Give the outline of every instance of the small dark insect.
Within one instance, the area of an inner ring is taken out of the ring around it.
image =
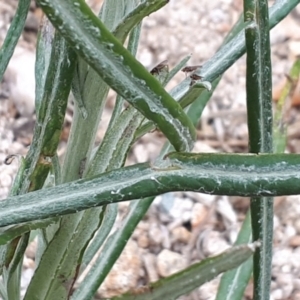
[[[159,74],[159,72],[163,69],[168,66],[168,60],[165,60],[163,61],[153,68],[150,72],[152,75]]]
[[[201,80],[203,77],[194,73],[189,76],[191,79],[190,86],[194,85],[195,84],[197,80]]]
[[[6,165],[10,165],[14,159],[15,158],[18,156],[14,154],[11,155],[9,155],[5,158],[4,162]]]
[[[193,73],[193,74],[190,75],[190,78],[193,80],[201,80],[203,77]]]
[[[181,71],[185,73],[189,73],[194,71],[197,70],[197,69],[202,67],[202,65],[196,65],[194,66],[187,66],[181,69]]]

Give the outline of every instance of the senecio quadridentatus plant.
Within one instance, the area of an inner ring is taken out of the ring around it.
[[[36,122],[32,143],[26,157],[20,159],[20,167],[8,198],[0,202],[0,234],[1,272],[0,293],[3,300],[20,300],[20,277],[25,249],[33,237],[38,240],[35,262],[36,268],[24,298],[25,300],[92,299],[124,248],[133,231],[157,195],[173,191],[191,191],[221,195],[251,196],[251,209],[246,217],[235,245],[223,254],[203,260],[174,275],[116,297],[120,299],[176,299],[224,272],[216,299],[241,299],[253,269],[254,287],[254,299],[269,299],[272,243],[273,196],[300,194],[300,155],[273,153],[272,134],[271,73],[269,31],[277,24],[298,4],[300,0],[276,0],[270,9],[266,0],[244,0],[244,13],[226,37],[222,46],[202,67],[187,65],[189,55],[170,71],[166,60],[149,71],[135,58],[143,18],[167,4],[168,0],[105,0],[98,15],[94,14],[83,0],[36,0],[45,14],[38,35],[35,70],[36,82]],[[250,154],[190,154],[195,140],[195,126],[223,73],[247,51],[247,101]],[[168,140],[155,162],[124,167],[126,156],[133,142],[154,128],[160,130]],[[21,0],[0,52],[0,73],[1,79],[24,26],[31,0]],[[60,161],[56,154],[70,93],[75,101],[73,120],[64,161]],[[100,146],[94,147],[95,137],[110,87],[118,94],[108,128]],[[110,232],[117,216],[117,202],[133,199],[121,227],[112,234]],[[164,87],[180,69],[187,73],[186,79],[168,93]],[[94,261],[81,282],[77,283],[78,276]],[[124,101],[131,104],[124,110]],[[127,49],[123,46],[127,39]]]

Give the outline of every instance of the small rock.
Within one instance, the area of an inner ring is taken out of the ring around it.
[[[26,22],[25,25],[25,29],[31,31],[37,32],[39,27],[39,20],[38,20],[36,15],[34,13],[30,12],[29,12],[27,16]]]
[[[28,268],[22,272],[21,279],[21,296],[24,296],[26,291],[26,289],[28,286],[34,273],[34,269],[32,268]]]
[[[194,204],[192,200],[188,199],[184,199],[176,197],[174,199],[173,205],[170,210],[169,212],[170,216],[174,218],[175,219],[181,220],[184,222],[189,221],[191,218],[193,207]]]
[[[162,243],[163,239],[163,235],[160,228],[159,229],[159,225],[155,223],[153,223],[150,225],[149,232],[150,244],[155,245],[160,245]]]
[[[167,249],[163,249],[159,254],[157,258],[157,266],[158,272],[160,276],[165,277],[169,276],[184,269],[188,264],[187,260],[183,256],[178,253],[171,251]]]
[[[277,252],[275,248],[274,250],[273,259],[273,266],[276,266],[281,267],[285,265],[289,265],[290,264],[290,260],[293,256],[293,254],[292,249],[288,248],[284,249],[278,249]]]
[[[133,148],[133,152],[136,159],[138,163],[143,162],[145,162],[149,160],[149,154],[146,148],[144,147],[147,147],[143,144],[138,144]]]
[[[0,186],[4,187],[8,187],[8,188],[10,187],[12,183],[12,179],[11,176],[5,173],[1,173],[0,176]]]
[[[35,81],[34,74],[35,58],[35,54],[28,50],[21,48],[17,47],[13,56],[9,63],[5,79],[8,83],[12,101],[13,101],[18,111],[22,116],[29,117],[33,114],[35,107]]]
[[[35,263],[33,259],[29,258],[25,255],[23,261],[23,267],[27,269],[35,269]]]
[[[184,194],[189,198],[201,203],[207,206],[211,206],[215,201],[216,200],[216,196],[214,195],[205,194],[192,192],[185,192]]]
[[[300,233],[300,219],[299,219],[297,220],[296,220],[294,225],[296,230],[299,235]]]
[[[277,289],[272,292],[272,296],[274,300],[279,300],[283,299],[283,293],[281,289]]]
[[[115,264],[107,277],[99,290],[101,297],[112,297],[116,295],[124,293],[129,290],[136,288],[138,283],[139,277],[139,271],[141,267],[142,263],[139,253],[139,249],[135,241],[130,240],[126,246],[120,257]]]
[[[291,295],[294,288],[293,283],[293,277],[291,274],[287,273],[276,274],[276,280],[279,286],[281,287],[282,291],[282,299],[288,299]]]
[[[224,220],[225,222],[226,220],[226,225],[229,226],[236,223],[237,221],[237,217],[230,202],[228,201],[228,197],[224,196],[222,198],[217,201],[217,204],[216,209],[219,214],[223,216]]]
[[[196,141],[194,145],[193,151],[191,152],[198,153],[214,153],[217,151],[211,147],[206,143],[202,141]]]
[[[290,51],[295,57],[300,55],[300,41],[291,41],[289,44]]]
[[[34,240],[30,243],[26,249],[26,252],[25,253],[28,258],[35,259],[37,246],[37,241],[36,239]]]
[[[159,278],[158,273],[157,275],[156,264],[156,257],[155,255],[151,253],[147,253],[142,256],[145,267],[148,277],[148,278],[150,282],[154,282],[158,280]]]
[[[143,235],[138,236],[137,241],[138,246],[141,248],[148,248],[150,243],[149,240],[148,235],[146,234],[141,234]]]
[[[195,228],[199,226],[206,218],[208,214],[208,211],[205,205],[201,203],[196,203],[193,208],[191,218],[191,224],[193,228]]]
[[[294,291],[292,295],[292,298],[290,299],[300,299],[300,291]]]
[[[298,278],[294,278],[293,280],[294,288],[300,290],[300,279]]]
[[[203,234],[199,236],[198,244],[200,241],[199,250],[200,248],[205,257],[213,255],[217,255],[228,249],[230,246],[222,236],[220,232],[216,231],[211,231],[207,230],[206,232],[203,232]]]
[[[186,229],[185,227],[181,226],[179,227],[173,228],[171,232],[172,236],[172,242],[175,243],[177,242],[188,243],[188,240],[189,242],[191,236],[191,232]]]

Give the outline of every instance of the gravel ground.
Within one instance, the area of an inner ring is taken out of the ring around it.
[[[249,204],[248,199],[235,197],[219,197],[193,193],[170,193],[157,198],[144,219],[138,226],[121,257],[99,292],[99,297],[109,297],[113,295],[172,274],[194,262],[224,250],[231,246],[235,239]],[[158,62],[168,59],[171,67],[188,54],[193,53],[189,64],[201,64],[211,57],[219,47],[225,35],[238,18],[242,8],[239,0],[202,0],[201,5],[195,0],[171,0],[168,5],[144,20],[138,58],[149,70]],[[2,163],[8,154],[25,155],[31,142],[34,119],[34,65],[34,45],[41,12],[33,5],[23,35],[1,86],[0,95],[0,132],[1,136],[0,151],[0,199],[6,198],[18,166],[17,159],[9,166]],[[247,152],[247,136],[245,96],[245,57],[241,59],[225,73],[215,93],[204,112],[203,117],[198,127],[198,140],[195,146],[194,152]],[[275,198],[273,271],[271,299],[300,299],[300,197],[295,196]],[[299,6],[292,14],[271,32],[274,98],[278,98],[286,74],[300,52],[300,10]],[[135,146],[129,157],[128,163],[141,162],[154,159],[165,139],[160,135],[156,133],[143,137]],[[288,139],[287,152],[300,153],[299,121],[298,107],[288,107],[286,118],[288,126]],[[0,0],[0,45],[4,37],[17,2]],[[182,299],[214,299],[219,279],[217,278]],[[22,286],[24,291],[34,270],[34,241],[27,249],[22,280]],[[112,109],[109,105],[105,111],[104,121],[99,132],[100,140]],[[185,75],[181,73],[167,86],[168,90],[183,79]],[[123,202],[120,206],[120,222],[129,204]],[[251,299],[252,288],[250,283],[244,299]],[[94,5],[100,6],[101,1],[90,1]],[[59,153],[63,153],[65,142],[63,141]],[[293,99],[300,96],[300,87],[298,93]]]

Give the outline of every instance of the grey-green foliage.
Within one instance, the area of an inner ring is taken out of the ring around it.
[[[300,161],[299,155],[262,155],[169,153],[175,150],[188,152],[192,151],[197,123],[221,76],[247,49],[248,61],[248,86],[254,86],[257,94],[247,89],[249,112],[260,115],[258,121],[251,117],[249,121],[251,152],[269,151],[271,147],[270,73],[263,74],[262,69],[269,61],[268,32],[298,4],[300,0],[277,0],[270,10],[269,20],[265,1],[245,1],[246,23],[241,19],[225,40],[220,50],[207,61],[201,70],[196,70],[195,74],[205,79],[193,84],[188,77],[168,93],[163,87],[190,58],[184,58],[172,71],[165,67],[150,74],[135,58],[143,18],[166,5],[168,0],[105,0],[97,18],[83,0],[36,0],[56,29],[46,21],[42,25],[37,46],[36,73],[36,106],[37,120],[33,141],[28,155],[23,160],[9,198],[0,203],[0,269],[3,276],[0,286],[0,294],[4,300],[20,300],[20,278],[23,256],[32,230],[36,230],[39,242],[36,258],[37,266],[24,300],[91,299],[117,260],[138,223],[144,216],[156,195],[170,191],[192,190],[205,193],[250,196],[256,197],[252,207],[260,209],[261,215],[252,219],[254,237],[263,243],[250,244],[251,230],[249,214],[236,244],[244,243],[249,245],[234,247],[221,255],[208,259],[138,291],[120,296],[125,299],[173,299],[194,289],[222,272],[241,266],[237,271],[231,270],[222,282],[218,298],[225,291],[240,300],[251,273],[250,258],[255,251],[254,270],[255,294],[258,299],[265,299],[264,289],[268,294],[270,275],[269,261],[265,264],[260,263],[265,255],[271,256],[270,236],[272,212],[268,200],[261,205],[259,196],[264,196],[300,193],[298,172]],[[155,163],[123,167],[133,142],[154,128],[161,130],[168,140]],[[30,1],[21,1],[14,22],[17,26],[16,36],[10,31],[0,53],[0,76],[4,72],[26,18]],[[75,101],[73,121],[64,161],[59,162],[56,153],[68,96],[71,90]],[[118,93],[113,114],[107,131],[100,145],[95,148],[95,139],[110,87]],[[133,200],[120,228],[110,234],[117,215],[117,201]],[[100,247],[103,251],[71,297],[76,280],[93,259]],[[55,187],[46,187],[47,176],[55,176]],[[243,281],[236,293],[237,281]],[[127,50],[123,45],[128,36]],[[131,105],[124,110],[125,101]]]

